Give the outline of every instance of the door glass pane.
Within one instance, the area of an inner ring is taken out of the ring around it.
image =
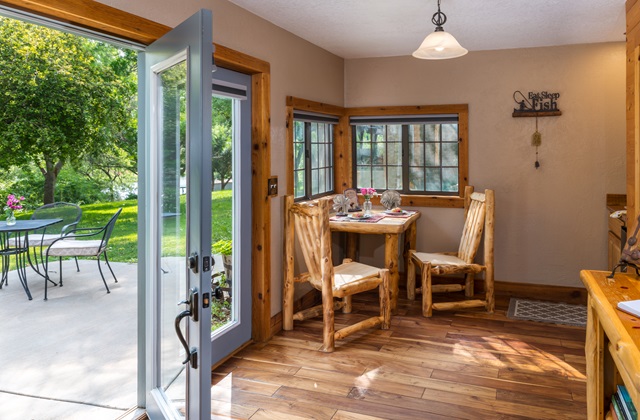
[[[184,411],[185,393],[185,368],[182,362],[186,357],[184,350],[177,339],[174,327],[174,321],[179,308],[177,304],[186,293],[187,284],[186,267],[186,234],[185,230],[186,214],[186,202],[180,194],[180,186],[187,187],[184,176],[186,145],[186,89],[187,71],[186,62],[183,61],[158,73],[158,108],[160,112],[158,127],[162,149],[160,156],[161,160],[160,201],[160,239],[161,269],[159,290],[161,295],[160,318],[161,353],[160,357],[161,387],[180,410]],[[185,320],[180,326],[185,330]]]
[[[235,240],[233,236],[233,207],[235,190],[237,186],[234,182],[234,143],[237,114],[236,100],[228,97],[213,95],[212,100],[212,115],[213,151],[212,161],[213,175],[212,202],[212,253],[216,259],[212,273],[212,289],[214,298],[211,305],[211,315],[212,319],[211,330],[213,335],[223,332],[226,327],[238,321],[237,297],[238,293],[238,278],[234,277],[233,270],[233,244]],[[226,157],[221,160],[220,156]]]

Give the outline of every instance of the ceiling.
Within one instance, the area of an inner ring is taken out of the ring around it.
[[[435,28],[430,19],[437,10],[437,0],[228,0],[239,6],[308,41],[346,59],[410,55]],[[625,0],[441,0],[441,11],[448,17],[443,29],[454,35],[461,45],[471,51],[534,47],[620,41],[625,41]]]

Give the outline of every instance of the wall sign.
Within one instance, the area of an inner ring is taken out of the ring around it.
[[[560,96],[560,93],[553,93],[545,91],[541,92],[529,92],[526,96],[520,91],[515,91],[513,95],[513,99],[519,106],[513,110],[512,117],[536,117],[557,116],[562,115],[561,111],[558,108],[558,103],[557,101]]]

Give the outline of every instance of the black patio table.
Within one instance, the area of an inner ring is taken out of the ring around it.
[[[58,218],[56,219],[19,220],[13,225],[9,225],[4,221],[0,221],[0,255],[2,258],[2,276],[0,279],[0,290],[3,285],[8,285],[8,280],[9,264],[11,255],[15,255],[18,277],[30,301],[32,297],[28,287],[26,273],[26,266],[27,260],[38,275],[45,276],[38,269],[31,264],[31,260],[29,254],[29,237],[28,232],[36,230],[42,230],[42,236],[48,226],[55,225],[63,220]]]

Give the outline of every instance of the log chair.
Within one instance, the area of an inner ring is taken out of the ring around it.
[[[389,271],[346,259],[338,266],[333,266],[331,248],[332,243],[329,222],[329,200],[321,199],[314,202],[294,203],[293,196],[289,195],[285,197],[285,274],[283,296],[283,330],[292,330],[294,320],[298,321],[323,315],[323,342],[322,351],[331,352],[335,350],[335,341],[358,331],[378,325],[383,329],[388,329],[390,325],[390,306]],[[336,331],[334,324],[334,311],[339,309],[348,314],[351,310],[351,295],[371,290],[379,288],[380,315],[369,318]],[[308,282],[322,294],[322,304],[293,313],[294,283]],[[308,271],[294,277],[294,243],[297,237]]]
[[[495,196],[493,190],[487,190],[483,193],[474,192],[473,186],[466,186],[465,191],[465,222],[458,252],[427,253],[410,250],[409,254],[407,272],[407,295],[409,300],[415,300],[415,293],[422,293],[422,308],[423,316],[428,317],[432,316],[432,310],[447,310],[477,307],[485,307],[488,312],[494,312],[494,213]],[[465,291],[466,300],[458,301],[433,303],[432,293],[461,291]],[[465,274],[464,284],[432,284],[432,276],[449,275],[451,274]],[[474,295],[474,281],[475,275],[484,271],[485,299],[472,299]],[[484,230],[484,264],[476,264],[474,261],[482,236]],[[415,281],[416,269],[420,270],[422,283],[420,288],[416,288]]]

